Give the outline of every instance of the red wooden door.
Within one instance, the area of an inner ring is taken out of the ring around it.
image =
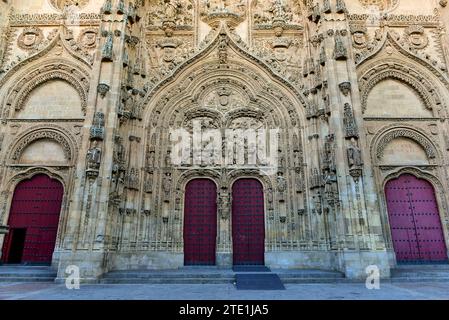
[[[404,174],[397,179],[389,181],[386,186],[386,196],[393,242],[394,248],[398,262],[438,262],[447,261],[448,257],[436,198],[433,186],[427,181],[419,179],[412,175],[408,174]]]
[[[36,175],[31,179],[20,182],[17,186],[13,196],[8,223],[10,230],[5,239],[2,256],[2,261],[6,263],[40,263],[47,264],[51,262],[56,240],[63,195],[63,185],[58,181],[50,178],[46,175]],[[19,234],[22,241],[18,240]]]
[[[189,182],[186,188],[185,194],[184,217],[184,261],[185,265],[215,265],[216,255],[217,222],[217,189],[215,183],[208,179],[197,179]]]
[[[265,237],[264,214],[264,201],[263,188],[260,182],[255,179],[241,179],[234,182],[232,193],[232,225],[233,247],[233,265],[264,265],[264,254],[265,250],[264,241]]]

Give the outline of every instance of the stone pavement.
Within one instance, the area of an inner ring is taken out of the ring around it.
[[[107,284],[81,285],[80,290],[67,290],[64,285],[52,283],[0,283],[0,299],[5,300],[116,300],[221,300],[420,300],[424,299],[441,300],[449,300],[449,282],[415,282],[393,283],[386,282],[381,284],[380,290],[366,290],[364,283],[309,284],[286,284],[286,291],[237,291],[232,284],[207,284],[161,285],[139,284],[134,285],[114,284]]]

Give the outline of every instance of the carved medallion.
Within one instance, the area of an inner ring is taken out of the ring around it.
[[[83,48],[87,49],[94,48],[96,45],[98,31],[99,30],[90,28],[81,31],[78,42],[80,43]]]
[[[23,31],[21,35],[19,36],[18,41],[18,46],[22,49],[27,50],[31,50],[37,48],[41,42],[42,42],[44,37],[41,29],[40,29],[36,27],[28,27],[23,30]]]
[[[426,48],[429,42],[428,38],[425,33],[424,27],[417,25],[413,25],[409,27],[405,30],[405,34],[406,40],[411,47],[415,49],[421,49]]]

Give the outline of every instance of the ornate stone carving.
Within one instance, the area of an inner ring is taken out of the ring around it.
[[[94,116],[93,122],[92,126],[90,130],[90,139],[93,140],[100,140],[100,141],[104,139],[104,133],[105,117],[104,113],[100,112],[96,112]]]
[[[276,179],[279,201],[285,201],[285,194],[287,190],[287,181],[285,177],[284,176],[283,172],[279,172]]]
[[[172,173],[166,172],[163,178],[162,185],[163,197],[165,202],[169,202],[170,200],[171,193],[173,182],[171,174]]]
[[[41,43],[44,39],[43,33],[41,29],[37,27],[28,27],[24,28],[21,34],[18,39],[18,45],[21,49],[28,50],[32,50],[38,48]]]
[[[345,136],[347,139],[354,138],[358,138],[359,136],[358,128],[356,120],[354,116],[353,110],[351,105],[347,102],[344,107],[344,116],[343,120],[345,129]]]
[[[427,36],[426,36],[424,27],[417,25],[412,25],[407,28],[406,28],[404,32],[407,43],[411,48],[416,49],[423,49],[428,46],[429,40]]]
[[[106,95],[108,91],[109,93],[110,87],[108,84],[104,83],[100,83],[97,88],[97,90],[101,97],[104,98]]]
[[[86,157],[86,172],[87,176],[92,177],[97,177],[99,173],[99,167],[100,169],[102,151],[101,150],[97,145],[97,141],[94,141],[91,149],[88,150]]]
[[[366,47],[368,43],[369,39],[368,34],[368,30],[366,26],[364,25],[356,24],[352,24],[350,27],[350,31],[352,35],[353,45],[354,47],[358,49],[362,49]]]
[[[193,25],[193,17],[194,3],[190,0],[151,0],[150,3],[147,15],[147,26],[151,29],[163,28],[167,35],[171,35],[174,30],[190,30]]]
[[[13,150],[11,153],[11,159],[15,161],[19,160],[22,154],[26,147],[36,140],[45,139],[50,139],[58,142],[61,146],[64,152],[64,154],[67,160],[70,161],[74,158],[74,152],[73,147],[69,141],[69,138],[60,132],[56,130],[52,130],[51,128],[41,128],[32,131],[22,136],[13,146]]]
[[[346,60],[348,57],[347,49],[343,41],[342,37],[341,32],[337,31],[334,36],[335,41],[334,54],[334,59],[337,60]]]
[[[384,151],[387,145],[392,141],[397,138],[403,137],[411,139],[415,141],[421,145],[424,149],[429,159],[435,159],[437,155],[435,148],[426,136],[416,131],[402,128],[397,128],[399,129],[394,129],[388,132],[382,136],[377,145],[376,155],[377,159],[381,159],[383,157]]]
[[[81,9],[85,7],[89,2],[89,0],[50,0],[50,2],[52,5],[52,6],[61,11],[69,7],[75,7],[79,9]]]
[[[359,168],[363,166],[363,163],[361,151],[357,144],[356,140],[352,137],[350,145],[348,147],[347,152],[348,162],[350,169],[355,168]]]
[[[226,220],[229,218],[230,214],[230,206],[229,208],[230,200],[229,193],[227,192],[221,192],[218,197],[218,211],[221,218],[221,219]]]
[[[245,18],[247,8],[246,1],[242,0],[237,0],[233,1],[227,0],[200,0],[200,15],[202,20],[207,23],[213,27],[219,27],[220,21],[224,21],[229,27],[234,27],[241,23]]]
[[[111,32],[107,32],[106,39],[103,45],[101,53],[102,59],[102,61],[113,61],[113,33]]]
[[[93,49],[96,47],[97,43],[98,29],[94,28],[87,28],[82,30],[78,38],[78,42],[83,49]]]
[[[135,168],[131,168],[128,173],[125,177],[125,187],[131,190],[139,190],[140,188],[140,183],[139,170]]]
[[[359,0],[359,1],[364,7],[368,9],[373,7],[380,11],[387,12],[394,10],[398,5],[399,4],[399,0]]]
[[[254,7],[253,14],[253,20],[256,28],[259,29],[275,28],[280,27],[289,29],[301,26],[303,22],[302,14],[301,12],[302,4],[296,0],[291,1],[273,0],[266,1],[259,0],[253,1],[252,6]]]
[[[349,82],[343,82],[339,84],[340,91],[346,96],[348,96],[348,95],[351,91],[351,83]]]

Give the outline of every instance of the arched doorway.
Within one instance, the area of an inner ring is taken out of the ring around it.
[[[403,174],[399,178],[388,181],[385,188],[389,218],[394,249],[396,254],[396,258],[398,262],[447,262],[448,257],[437,203],[433,186],[427,180],[419,179],[410,174]]]
[[[214,182],[208,179],[196,179],[191,181],[187,184],[185,192],[184,213],[184,265],[215,265],[216,257],[217,215],[217,188]]]
[[[262,184],[256,179],[240,179],[233,184],[232,193],[232,225],[233,247],[233,265],[264,265],[265,239],[264,210],[264,197]]]
[[[59,181],[52,179],[46,175],[40,174],[28,180],[23,181],[18,184],[15,190],[12,201],[8,223],[9,231],[5,239],[2,255],[2,262],[7,263],[23,263],[50,264],[55,246],[63,195],[63,186]]]

